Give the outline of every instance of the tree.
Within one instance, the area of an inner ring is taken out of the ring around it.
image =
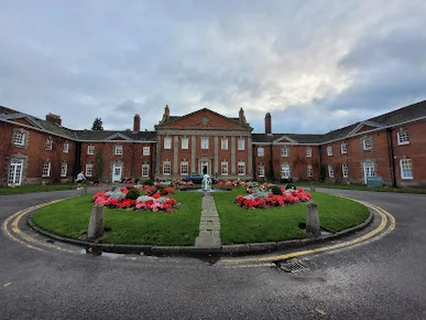
[[[92,126],[92,130],[95,130],[100,131],[104,130],[103,126],[103,122],[102,122],[101,118],[95,118],[95,119]]]
[[[104,161],[102,149],[101,149],[96,153],[95,162],[95,172],[96,180],[101,181],[104,169],[105,163]]]

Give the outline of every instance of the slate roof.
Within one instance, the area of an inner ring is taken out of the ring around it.
[[[88,141],[93,140],[105,140],[110,137],[116,134],[120,134],[134,141],[156,141],[156,135],[155,131],[143,131],[135,133],[126,131],[110,130],[97,131],[85,130],[78,130],[74,131],[76,135],[78,140]]]
[[[255,142],[271,142],[285,136],[300,143],[319,143],[324,135],[318,134],[305,134],[283,133],[274,133],[269,135],[267,134],[260,134],[252,133],[252,141]]]
[[[314,144],[337,140],[346,138],[358,125],[362,124],[378,128],[397,125],[401,123],[420,118],[426,117],[426,100],[365,120],[358,122],[340,129],[334,130],[324,134],[306,134],[284,133],[274,133],[270,135],[262,133],[252,133],[252,142],[271,142],[284,136],[294,140],[300,143],[310,143]],[[26,118],[30,122],[40,129],[51,133],[67,137],[74,140],[105,140],[115,134],[120,134],[134,141],[156,141],[156,131],[143,131],[135,133],[131,133],[128,131],[110,131],[72,130],[45,120],[40,119],[16,110],[0,106],[0,120],[11,120],[19,118]],[[202,111],[208,111],[237,124],[243,127],[250,128],[249,124],[245,122],[241,122],[239,118],[231,118],[224,116],[206,108],[192,112],[183,116],[170,116],[162,120],[158,126],[160,127],[166,124],[174,122]]]

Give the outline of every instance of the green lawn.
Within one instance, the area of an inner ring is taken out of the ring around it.
[[[176,213],[130,211],[105,208],[105,214],[104,218],[105,228],[111,229],[110,233],[101,240],[104,243],[139,244],[162,245],[194,245],[195,237],[198,236],[201,211],[201,205],[202,193],[175,192],[171,197],[182,204]],[[85,196],[67,200],[41,208],[33,216],[34,223],[44,229],[71,238],[77,238],[88,231],[87,230],[92,205],[90,200],[92,196]]]
[[[0,195],[15,194],[33,193],[37,192],[54,191],[65,190],[76,189],[78,184],[74,183],[72,184],[58,184],[44,185],[46,186],[40,185],[26,185],[12,188],[10,187],[4,187],[0,188]]]
[[[315,187],[322,188],[336,189],[351,190],[369,191],[380,192],[386,192],[407,193],[422,194],[426,194],[426,189],[399,188],[394,188],[385,186],[383,187],[374,188],[368,187],[364,185],[354,184],[349,185],[347,184],[334,184],[318,183],[314,183]],[[303,186],[308,187],[312,184],[309,182],[298,182],[294,184],[297,186]]]
[[[280,241],[284,240],[306,238],[306,233],[299,228],[299,223],[305,223],[306,210],[307,202],[290,205],[280,208],[246,210],[241,208],[236,204],[232,202],[238,194],[244,194],[242,187],[238,191],[226,193],[216,193],[214,196],[221,222],[221,235],[223,244],[233,244],[255,242],[259,242]],[[313,201],[317,203],[319,208],[320,223],[323,228],[331,232],[337,232],[358,225],[367,219],[369,212],[367,208],[359,203],[328,194],[320,193],[312,193],[313,197]]]

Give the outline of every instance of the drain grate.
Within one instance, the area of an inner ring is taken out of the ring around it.
[[[308,270],[308,267],[307,267],[298,260],[289,260],[285,261],[278,263],[279,268],[284,271],[288,273],[294,273],[303,271]]]

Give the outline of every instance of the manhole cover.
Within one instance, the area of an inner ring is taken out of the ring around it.
[[[306,270],[308,270],[308,268],[298,260],[286,260],[288,261],[279,262],[278,265],[280,269],[288,273],[294,273]]]

